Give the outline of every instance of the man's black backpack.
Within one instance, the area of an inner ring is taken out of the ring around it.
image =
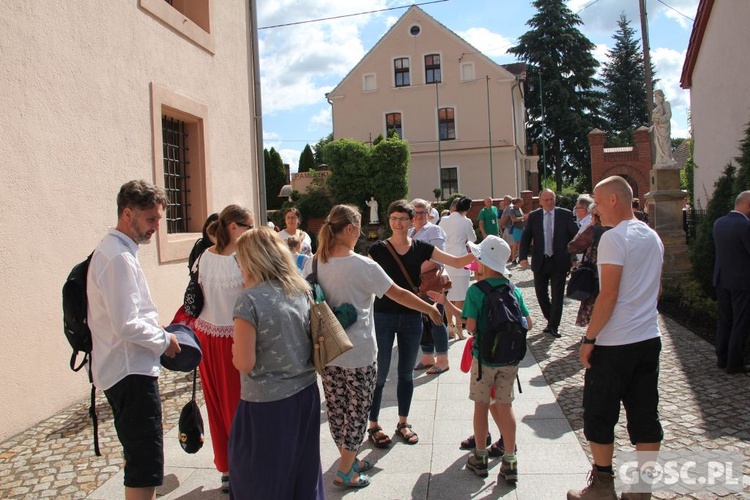
[[[62,289],[64,333],[73,351],[70,361],[70,368],[77,373],[88,363],[88,376],[91,383],[91,402],[88,415],[92,418],[94,430],[94,447],[96,456],[101,456],[98,443],[98,422],[95,404],[95,393],[96,389],[93,383],[91,365],[92,338],[87,319],[88,306],[87,301],[87,275],[93,252],[84,261],[73,267]],[[79,353],[83,354],[82,360],[76,365]]]
[[[496,366],[504,366],[517,365],[524,357],[526,353],[526,344],[527,330],[523,327],[520,307],[514,294],[515,286],[511,283],[499,285],[498,287],[493,287],[485,280],[475,283],[485,295],[484,310],[486,317],[485,325],[479,336],[479,367],[478,380],[482,378],[481,368],[482,362]]]

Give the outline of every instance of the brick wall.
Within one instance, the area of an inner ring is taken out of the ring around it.
[[[633,188],[635,197],[642,198],[650,189],[650,172],[652,168],[651,145],[650,135],[646,127],[641,127],[635,131],[635,144],[630,151],[624,151],[625,148],[609,148],[606,152],[604,147],[605,133],[597,129],[592,130],[588,135],[591,155],[591,169],[592,186],[596,185],[601,180],[612,175],[619,175],[625,177]]]

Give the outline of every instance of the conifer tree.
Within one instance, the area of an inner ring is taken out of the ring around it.
[[[602,80],[605,91],[603,110],[603,116],[607,123],[606,128],[612,145],[632,144],[634,139],[634,130],[649,123],[649,111],[646,101],[645,63],[639,42],[635,37],[635,32],[626,16],[622,13],[618,21],[618,28],[613,37],[615,44],[613,49],[609,51],[602,73]]]
[[[315,160],[312,149],[308,143],[303,150],[301,154],[299,159],[298,172],[308,172],[312,169],[315,170],[316,166]]]
[[[286,184],[286,175],[282,158],[278,152],[273,147],[269,150],[264,150],[265,174],[266,196],[266,201],[267,209],[276,209],[280,208],[283,201],[279,196],[281,189]]]
[[[594,88],[600,83],[594,77],[599,64],[591,52],[595,46],[577,27],[582,24],[581,19],[569,9],[563,0],[536,0],[532,3],[538,12],[526,23],[531,29],[520,37],[518,44],[508,51],[528,63],[526,107],[529,114],[527,137],[529,143],[541,144],[544,134],[546,163],[541,171],[544,177],[552,170],[558,192],[562,189],[564,181],[580,180],[579,187],[590,189],[590,154],[587,134],[594,128],[600,128],[604,126],[599,116],[602,94]]]

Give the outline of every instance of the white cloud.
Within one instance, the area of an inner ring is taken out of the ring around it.
[[[319,111],[319,112],[310,118],[310,122],[308,126],[308,131],[314,131],[322,129],[332,130],[332,123],[331,110],[330,106],[327,106]]]
[[[282,159],[285,164],[289,164],[290,168],[290,172],[295,173],[298,171],[299,158],[301,154],[301,150],[287,149],[282,149],[278,151]]]
[[[679,82],[683,64],[685,59],[686,51],[680,52],[672,49],[662,48],[656,48],[651,51],[651,58],[656,70],[656,77],[660,80],[655,87],[664,90],[666,99],[670,101],[673,107],[689,107],[689,92],[680,88]]]
[[[630,26],[640,33],[640,11],[637,1],[619,1],[615,7],[613,1],[602,0],[594,2],[594,0],[568,0],[568,7],[581,18],[585,25],[586,33],[613,34],[617,28],[617,22],[621,13],[624,13],[631,22]],[[647,17],[651,26],[664,17],[677,22],[683,28],[689,29],[692,25],[692,21],[684,16],[694,18],[697,10],[698,0],[668,0],[669,7],[659,2],[650,2],[647,7]]]
[[[264,112],[269,113],[324,102],[324,96],[364,55],[365,51],[360,39],[363,27],[378,18],[375,14],[263,30],[259,31],[259,46]],[[261,27],[291,22],[332,17],[352,13],[380,9],[386,6],[385,0],[362,0],[356,3],[345,0],[329,0],[325,2],[301,0],[287,0],[278,2],[262,2],[259,11],[259,23]]]
[[[658,5],[661,11],[666,17],[676,21],[684,28],[690,28],[694,22],[690,19],[686,19],[685,15],[693,19],[695,18],[697,12],[698,0],[671,0],[669,3],[671,9],[663,5]]]
[[[593,54],[596,60],[599,61],[600,65],[597,69],[596,77],[601,79],[604,66],[605,63],[609,61],[608,55],[611,48],[606,44],[596,44],[596,45],[593,51]]]
[[[486,56],[493,58],[507,55],[507,50],[516,43],[501,34],[495,33],[484,27],[474,27],[467,30],[456,32],[459,36],[475,47]]]

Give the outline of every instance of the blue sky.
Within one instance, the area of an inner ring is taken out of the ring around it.
[[[397,20],[413,2],[396,0],[257,0],[259,28],[403,6],[405,8],[364,15],[276,28],[259,29],[262,92],[264,147],[277,149],[292,171],[296,171],[300,153],[307,143],[312,145],[331,131],[330,106],[323,95],[336,86]],[[515,58],[505,53],[528,28],[525,23],[536,13],[529,0],[450,0],[419,6],[425,11],[499,64],[515,62]],[[651,54],[660,81],[657,87],[663,89],[672,106],[672,137],[688,137],[689,93],[679,88],[679,80],[699,0],[647,0]],[[638,0],[567,0],[568,6],[581,17],[584,24],[578,28],[596,45],[595,55],[600,62],[606,61],[607,52],[613,45],[612,39],[620,13],[624,12],[639,37],[640,31]]]

